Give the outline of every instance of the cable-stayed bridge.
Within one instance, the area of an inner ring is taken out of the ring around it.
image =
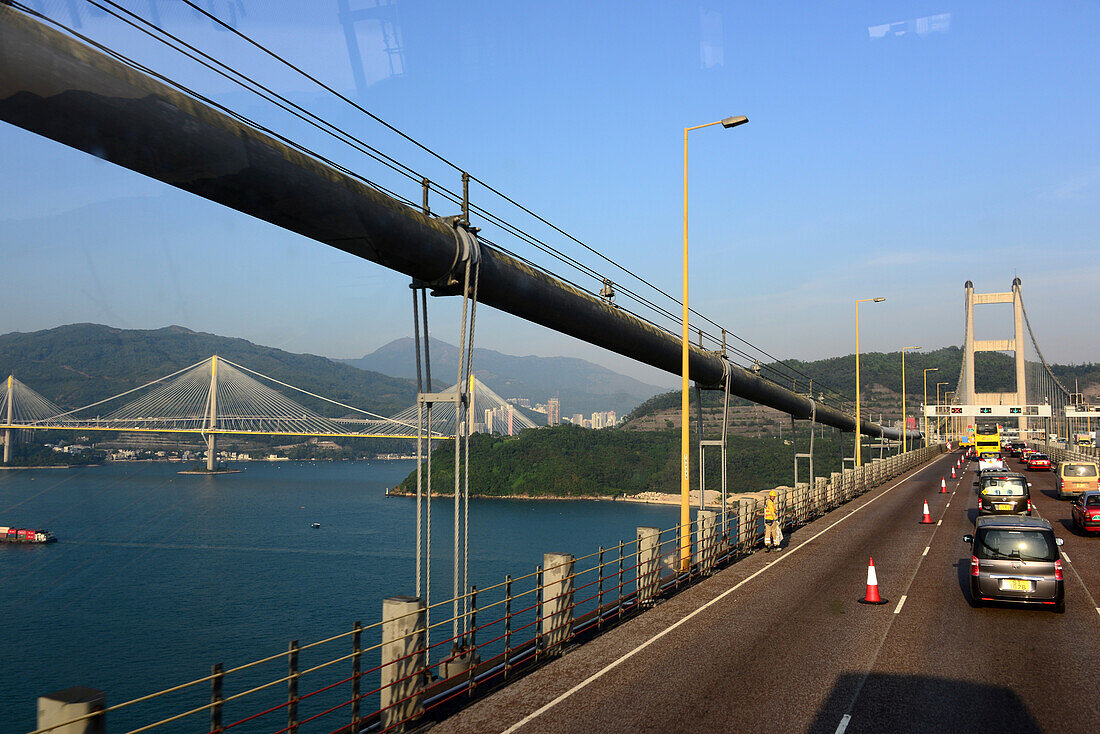
[[[515,433],[537,425],[475,377],[470,378],[465,428],[460,430],[456,402],[444,402],[431,413],[422,434],[416,405],[387,417],[306,391],[215,355],[204,360],[130,390],[76,409],[64,410],[12,376],[7,378],[6,389],[0,392],[0,414],[5,420],[0,426],[5,432],[5,464],[10,460],[11,431],[20,429],[139,432],[201,434],[207,442],[207,469],[214,469],[217,435],[252,435],[338,438],[449,439],[473,429],[473,418],[480,410],[506,413],[511,420],[496,432]],[[339,417],[327,417],[286,396],[284,392],[309,398],[332,408],[332,412],[347,411]],[[458,394],[455,385],[439,394]]]

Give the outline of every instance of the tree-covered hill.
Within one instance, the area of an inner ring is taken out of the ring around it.
[[[648,491],[679,492],[679,432],[666,430],[641,432],[610,429],[596,431],[567,425],[551,428],[532,429],[513,437],[474,434],[470,440],[470,493],[489,496],[568,497],[617,496]],[[729,491],[754,491],[793,482],[794,445],[773,437],[759,438],[732,436],[729,441],[727,474]],[[842,444],[849,449],[846,436],[827,429],[815,441],[815,474],[822,475],[839,470]],[[433,492],[449,494],[453,491],[453,448],[448,441],[433,454],[432,472]],[[719,489],[720,473],[717,452],[711,452],[707,468],[707,489]],[[413,472],[399,485],[402,491],[415,492],[417,475]],[[808,434],[799,436],[799,452],[808,450]],[[697,472],[693,469],[693,488]]]

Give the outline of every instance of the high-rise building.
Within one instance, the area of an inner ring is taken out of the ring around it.
[[[491,409],[484,409],[486,432],[492,434],[494,431],[494,411]]]
[[[515,406],[512,404],[508,404],[507,409],[507,435],[511,436],[514,435],[514,428]]]
[[[550,398],[547,407],[547,426],[555,426],[559,425],[561,421],[560,404],[560,400],[557,398]]]

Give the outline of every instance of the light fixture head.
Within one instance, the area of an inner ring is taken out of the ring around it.
[[[747,123],[749,121],[747,117],[742,115],[743,116],[737,116],[726,118],[721,121],[722,126],[726,128],[730,128]]]
[[[880,297],[876,298],[871,299],[877,303],[886,301],[886,297]]]

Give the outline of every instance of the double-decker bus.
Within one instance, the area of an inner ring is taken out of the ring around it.
[[[983,422],[976,423],[974,433],[974,447],[975,453],[980,460],[984,454],[998,454],[1001,450],[1001,444],[1000,425],[995,422]]]

